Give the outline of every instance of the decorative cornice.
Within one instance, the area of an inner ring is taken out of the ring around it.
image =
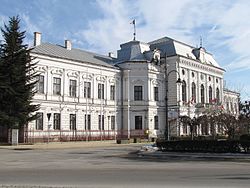
[[[36,69],[37,72],[42,72],[43,73],[47,71],[47,67],[45,66],[37,66]]]
[[[149,64],[148,69],[149,71],[158,72],[160,71],[155,67],[157,66],[150,64]]]
[[[109,83],[115,83],[116,81],[117,80],[113,77],[109,77],[108,79]]]
[[[75,71],[70,71],[67,73],[68,77],[73,77],[77,78],[79,76],[79,72]]]
[[[160,85],[161,83],[161,81],[157,79],[152,79],[152,84],[155,85]]]
[[[51,70],[52,75],[53,74],[56,74],[61,76],[63,73],[63,69],[55,69],[55,68]]]
[[[198,62],[193,62],[189,60],[183,59],[181,60],[180,61],[181,64],[193,67],[197,67],[196,68],[210,72],[212,72],[217,74],[221,74],[225,71],[222,69],[217,67],[213,67],[205,64],[202,64]]]
[[[94,76],[94,74],[86,73],[85,72],[82,76],[83,79],[88,80],[92,80]]]
[[[106,76],[98,76],[97,75],[96,80],[100,82],[105,82],[106,80]]]

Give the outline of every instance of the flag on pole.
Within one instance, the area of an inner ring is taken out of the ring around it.
[[[131,24],[135,25],[135,19],[129,24]]]

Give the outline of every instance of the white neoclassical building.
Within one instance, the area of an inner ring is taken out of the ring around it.
[[[73,48],[70,41],[66,40],[64,46],[45,43],[41,40],[41,33],[35,32],[34,41],[34,47],[31,52],[31,56],[35,57],[34,61],[38,62],[36,70],[40,73],[37,85],[37,93],[34,97],[33,102],[40,105],[39,116],[37,120],[30,123],[24,132],[24,136],[27,142],[46,141],[91,140],[102,140],[122,138],[144,138],[148,136],[154,138],[163,136],[166,126],[166,119],[168,115],[171,136],[177,136],[189,134],[188,130],[184,130],[178,121],[179,115],[186,115],[192,117],[196,117],[202,114],[206,106],[213,105],[223,108],[230,108],[230,112],[238,113],[238,106],[239,94],[223,88],[223,75],[225,71],[203,47],[196,48],[176,40],[166,37],[147,43],[134,40],[120,45],[121,49],[117,50],[117,58],[110,53],[106,56]],[[175,82],[181,78],[181,85]]]

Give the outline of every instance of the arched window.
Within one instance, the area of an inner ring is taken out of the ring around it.
[[[205,98],[204,94],[205,94],[204,90],[204,86],[205,85],[201,84],[201,103],[204,104],[205,102]]]
[[[210,103],[214,102],[212,100],[212,88],[213,87],[209,86],[209,103]]]
[[[218,105],[220,102],[220,95],[219,88],[217,88],[216,91],[216,101]]]
[[[194,82],[192,82],[192,101],[195,102],[196,102],[196,86]]]
[[[183,102],[187,102],[187,94],[186,87],[186,83],[183,79],[182,86],[182,100]]]

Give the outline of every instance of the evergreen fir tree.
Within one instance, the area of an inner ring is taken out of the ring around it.
[[[0,98],[1,102],[0,107],[0,126],[6,126],[9,128],[19,128],[25,125],[30,121],[36,118],[36,116],[31,114],[37,110],[38,110],[39,106],[31,104],[31,100],[35,93],[34,87],[36,83],[36,74],[34,70],[35,66],[30,56],[30,50],[27,45],[23,44],[23,41],[25,37],[25,31],[20,32],[20,20],[18,16],[16,17],[11,17],[8,25],[4,25],[4,28],[1,29],[2,35],[4,40],[3,41],[0,48]]]

